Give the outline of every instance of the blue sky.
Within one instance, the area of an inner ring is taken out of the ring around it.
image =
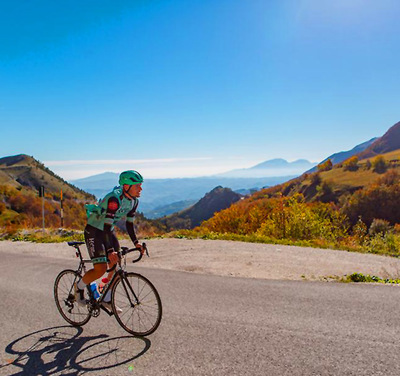
[[[119,171],[130,168],[138,169],[147,177],[197,176],[251,166],[262,161],[280,157],[290,160],[301,158],[318,161],[335,152],[348,149],[375,136],[379,136],[399,120],[400,86],[400,2],[396,0],[258,0],[69,1],[0,1],[0,157],[22,153],[34,156],[67,180],[107,171]]]

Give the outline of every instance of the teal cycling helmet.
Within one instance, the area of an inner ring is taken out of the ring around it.
[[[133,170],[129,170],[121,173],[119,177],[119,182],[120,186],[127,185],[132,185],[139,184],[143,183],[143,178],[139,172]]]

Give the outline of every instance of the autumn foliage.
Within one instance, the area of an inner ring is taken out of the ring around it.
[[[317,166],[318,171],[322,172],[323,171],[328,171],[332,169],[333,165],[331,159],[327,159],[326,161],[322,163]]]
[[[37,196],[36,192],[28,190],[19,189],[9,186],[0,186],[0,227],[4,228],[7,232],[13,232],[17,229],[24,228],[38,228],[42,227],[42,199]],[[63,202],[64,216],[64,227],[72,229],[83,229],[86,222],[86,215],[83,206],[84,203],[74,199],[65,199]],[[46,194],[44,201],[45,226],[48,228],[56,228],[61,227],[60,206],[60,201],[55,201],[52,194]]]
[[[218,213],[193,231],[194,235],[210,238],[232,239],[268,242],[283,242],[287,244],[307,244],[321,246],[331,246],[383,254],[400,255],[400,174],[394,169],[390,169],[371,184],[359,189],[346,191],[346,187],[337,188],[334,181],[321,178],[321,172],[303,176],[280,185],[262,190]],[[353,171],[359,167],[357,158],[347,160],[347,170]]]
[[[341,214],[332,204],[327,204],[319,202],[311,203],[306,203],[302,194],[297,194],[291,197],[277,197],[261,200],[250,201],[248,200],[237,203],[229,208],[218,213],[212,218],[202,224],[201,229],[213,232],[247,235],[253,234],[278,239],[307,240],[320,238],[334,240],[345,236],[347,232],[347,223],[345,215]]]
[[[344,170],[351,171],[357,171],[358,169],[358,158],[359,157],[355,156],[350,157],[350,158],[343,162],[343,166]]]
[[[351,196],[342,208],[342,212],[349,218],[350,222],[355,223],[360,216],[369,227],[375,218],[383,219],[386,220],[393,225],[400,222],[400,184],[396,183],[391,185],[381,184],[376,184],[358,191]],[[386,179],[391,180],[390,176]]]

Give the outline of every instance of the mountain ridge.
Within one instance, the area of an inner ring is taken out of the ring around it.
[[[215,213],[227,208],[236,202],[240,200],[243,196],[234,192],[229,188],[225,188],[221,186],[217,186],[209,192],[204,195],[198,202],[188,208],[158,220],[167,227],[167,231],[178,229],[184,229],[193,228],[199,225],[204,221],[212,217]]]
[[[364,159],[372,157],[399,149],[400,149],[400,122],[398,122],[388,129],[388,131],[382,136],[377,139],[367,148],[363,151],[357,154],[359,159]]]
[[[357,145],[351,149],[350,150],[338,152],[331,155],[326,158],[319,163],[319,164],[323,164],[325,162],[329,159],[330,159],[333,165],[340,163],[353,156],[358,154],[368,148],[374,142],[378,139],[378,137],[374,137],[374,138]],[[310,173],[317,171],[317,166],[316,166],[311,169],[305,172]]]

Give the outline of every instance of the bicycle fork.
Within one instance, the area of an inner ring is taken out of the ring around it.
[[[136,307],[135,306],[140,304],[139,300],[132,287],[130,283],[129,282],[127,283],[125,282],[126,278],[125,275],[123,276],[121,276],[121,282],[127,295],[127,296],[132,308]],[[133,295],[135,302],[135,303],[132,301],[131,296],[129,293],[130,290],[131,294]],[[128,289],[128,287],[129,288],[129,292]]]

